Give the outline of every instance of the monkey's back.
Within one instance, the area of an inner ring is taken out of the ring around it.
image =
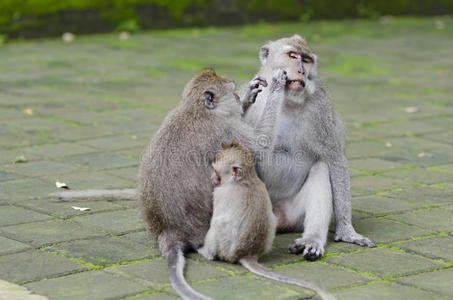
[[[207,231],[212,213],[212,184],[210,180],[210,163],[217,152],[221,150],[221,144],[231,139],[231,130],[218,118],[208,113],[200,116],[181,104],[168,115],[151,141],[149,147],[142,157],[138,179],[139,209],[146,226],[154,237],[159,237],[162,231],[171,231],[175,239],[187,242],[196,248],[202,244]]]
[[[258,258],[270,250],[275,235],[276,225],[276,218],[272,211],[272,205],[264,184],[255,174],[256,178],[248,185],[232,184],[214,189],[214,214],[211,222],[211,226],[216,226],[218,241],[219,258],[232,262],[237,262],[240,258],[252,256]],[[242,196],[246,194],[246,199]]]

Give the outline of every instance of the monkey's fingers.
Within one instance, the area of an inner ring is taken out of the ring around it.
[[[251,89],[255,89],[259,87],[260,85],[264,87],[267,87],[267,81],[264,79],[258,76],[249,82],[249,86]]]
[[[258,93],[262,92],[262,89],[255,89],[251,91],[251,94],[249,100],[251,103],[255,103]]]

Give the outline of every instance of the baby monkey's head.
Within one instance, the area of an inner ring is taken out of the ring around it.
[[[233,142],[230,144],[222,144],[223,151],[216,155],[212,163],[213,171],[211,178],[212,181],[215,186],[219,186],[229,182],[239,182],[250,175],[255,174],[254,161],[249,149],[237,142]]]

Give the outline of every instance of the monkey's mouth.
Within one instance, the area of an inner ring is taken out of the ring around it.
[[[305,82],[302,80],[288,80],[286,85],[288,89],[298,91],[302,90],[305,86]]]

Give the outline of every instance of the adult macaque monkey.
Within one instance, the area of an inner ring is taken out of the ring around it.
[[[345,155],[344,128],[340,119],[334,111],[325,87],[318,76],[317,56],[310,50],[304,38],[298,35],[269,42],[260,48],[259,56],[262,64],[257,76],[270,80],[275,70],[282,69],[288,72],[284,99],[278,111],[276,130],[276,138],[271,155],[257,163],[258,176],[265,182],[274,207],[274,211],[278,218],[277,231],[303,231],[302,237],[295,240],[289,247],[291,253],[302,253],[307,260],[315,260],[323,255],[332,211],[332,201],[335,217],[336,229],[335,240],[353,243],[363,246],[374,247],[374,243],[354,230],[351,220],[350,182],[347,160]],[[269,90],[265,89],[258,96],[255,103],[246,111],[245,120],[252,125],[257,124],[265,110],[264,106]]]
[[[272,210],[272,204],[264,184],[258,177],[256,173],[252,156],[249,150],[241,144],[234,142],[228,145],[222,145],[223,151],[216,156],[212,164],[213,170],[211,178],[215,186],[213,194],[213,215],[211,219],[210,227],[205,238],[204,246],[197,251],[208,260],[219,259],[235,263],[239,262],[250,271],[260,276],[310,289],[317,293],[324,299],[336,299],[333,295],[311,282],[283,275],[267,269],[257,262],[260,257],[271,249],[276,230],[277,220]]]

